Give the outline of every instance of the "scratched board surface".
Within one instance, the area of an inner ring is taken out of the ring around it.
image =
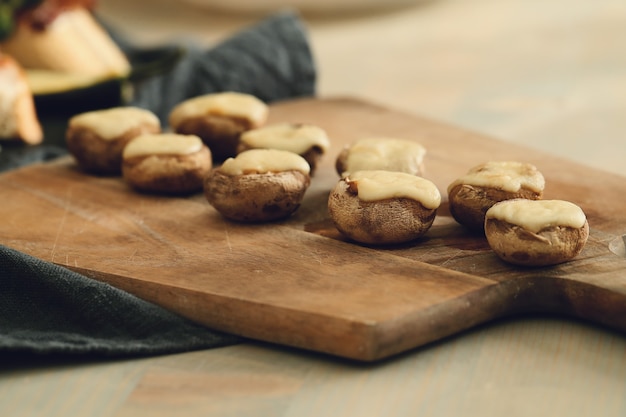
[[[252,338],[367,361],[382,359],[507,314],[544,311],[575,316],[626,331],[626,263],[622,240],[626,230],[626,179],[523,147],[355,99],[331,98],[279,102],[270,108],[270,122],[311,122],[326,129],[333,144],[314,176],[301,208],[288,220],[266,224],[248,225],[225,221],[200,194],[182,198],[134,193],[120,178],[103,178],[81,174],[70,157],[1,174],[0,243],[109,283],[208,326]],[[470,235],[448,215],[446,186],[472,166],[488,160],[519,160],[535,164],[546,177],[545,198],[567,199],[581,206],[587,215],[591,230],[589,242],[576,260],[554,267],[528,269],[505,264],[494,255],[483,238]],[[334,169],[335,158],[344,145],[365,136],[399,137],[419,141],[427,148],[425,177],[435,182],[445,198],[432,228],[423,238],[409,244],[384,248],[359,245],[346,240],[334,227],[327,214],[327,195],[339,178]]]

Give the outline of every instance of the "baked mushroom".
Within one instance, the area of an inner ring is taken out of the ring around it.
[[[124,148],[123,155],[122,174],[127,183],[137,190],[149,192],[172,194],[187,194],[202,191],[204,178],[212,167],[212,160],[210,151],[203,143],[199,137],[192,135],[169,134],[147,134],[136,137]]]
[[[337,229],[347,237],[357,242],[377,245],[405,243],[418,238],[430,229],[441,201],[441,195],[434,183],[421,177],[405,173],[380,170],[358,171],[341,178],[329,195],[328,206],[329,214]]]
[[[203,95],[185,100],[174,107],[169,116],[169,125],[174,132],[182,134],[193,134],[199,136],[211,150],[214,160],[219,162],[236,155],[240,135],[245,131],[259,127],[265,124],[268,114],[268,107],[264,102],[252,95],[233,92],[225,92]]]
[[[91,111],[73,116],[69,121],[66,133],[66,143],[69,151],[73,156],[81,169],[90,173],[104,175],[117,175],[121,173],[122,155],[125,146],[134,138],[142,134],[151,133],[159,133],[161,129],[160,122],[156,115],[147,110],[135,107],[117,107],[108,109]]]
[[[465,226],[473,232],[484,233],[484,221],[487,210],[497,202],[510,199],[521,198],[532,200],[542,199],[545,181],[543,176],[533,164],[514,161],[491,161],[476,166],[470,169],[467,174],[457,179],[447,187],[450,213],[457,222]]]
[[[238,149],[238,153],[251,149],[279,149],[293,152],[303,157],[309,164],[311,168],[311,175],[313,175],[319,161],[325,152],[327,152],[330,146],[330,142],[327,133],[321,128],[315,125],[299,123],[277,123],[246,131],[241,134]]]
[[[415,175],[422,175],[424,170],[423,161],[426,151],[422,145],[414,141],[405,139],[378,137],[360,139],[345,147],[337,157],[335,166],[337,173],[341,176],[348,175],[353,172],[364,170],[382,170],[403,172]]]
[[[589,225],[583,210],[578,206],[570,202],[561,200],[539,200],[513,199],[494,204],[486,213],[485,228],[485,235],[490,246],[501,259],[509,263],[526,266],[544,266],[562,263],[574,258],[583,250],[589,235]]]
[[[293,152],[270,149],[254,149],[240,153],[234,158],[227,159],[220,167],[212,169],[206,177],[204,183],[204,193],[208,202],[227,219],[243,222],[266,222],[286,218],[295,212],[300,206],[305,193],[310,184],[310,167],[305,159]]]

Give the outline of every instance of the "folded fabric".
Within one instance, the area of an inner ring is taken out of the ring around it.
[[[180,61],[173,71],[148,79],[137,86],[132,104],[153,111],[166,125],[168,114],[174,106],[183,100],[195,96],[220,91],[236,91],[251,94],[266,102],[302,96],[312,96],[315,92],[316,71],[304,29],[301,23],[294,14],[285,12],[269,18],[250,30],[243,31],[210,50],[206,51],[192,45],[186,46],[185,58]]]
[[[238,342],[241,338],[208,329],[108,285],[0,245],[0,352],[15,354],[91,355],[112,357],[163,354],[221,346]],[[217,91],[236,91],[253,94],[268,102],[293,97],[313,95],[315,86],[315,70],[304,27],[295,14],[282,13],[269,18],[209,50],[187,48],[185,56],[167,73],[148,78],[137,84],[132,104],[152,110],[166,123],[167,114],[174,104],[188,97]],[[64,153],[63,149],[44,145],[36,147],[5,149],[1,152],[0,163],[11,168],[56,157]],[[123,44],[128,51],[131,46]]]
[[[238,342],[238,337],[214,331],[196,324],[107,284],[90,279],[67,269],[32,257],[0,245],[0,351],[11,352],[27,352],[41,354],[96,354],[104,356],[132,356],[164,353],[222,346]]]

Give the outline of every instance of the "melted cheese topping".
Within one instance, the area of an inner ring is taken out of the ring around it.
[[[297,154],[289,151],[270,149],[252,149],[239,154],[234,158],[228,158],[222,165],[220,169],[223,173],[233,176],[255,173],[262,174],[272,172],[280,172],[296,170],[301,172],[307,176],[310,172],[310,167],[304,158]]]
[[[486,219],[495,219],[516,225],[535,233],[549,227],[561,226],[575,228],[580,228],[584,226],[586,219],[585,215],[581,208],[571,202],[560,200],[538,200],[514,199],[497,203],[488,210],[486,214]]]
[[[247,131],[241,135],[240,141],[252,148],[261,148],[280,149],[290,151],[298,154],[302,154],[314,147],[319,147],[324,153],[329,149],[330,142],[325,131],[317,126],[305,124],[301,124],[279,123]]]
[[[189,118],[200,117],[208,115],[213,115],[228,116],[240,118],[247,120],[254,126],[261,126],[265,121],[268,114],[268,108],[266,104],[254,96],[247,94],[232,92],[225,92],[199,96],[184,101],[176,106],[170,114],[169,122],[171,127],[175,129],[185,120]]]
[[[545,186],[545,181],[543,175],[539,172],[535,166],[525,163],[510,161],[502,162],[489,162],[477,166],[469,170],[467,174],[454,181],[448,188],[448,193],[456,186],[462,184],[500,189],[509,192],[517,192],[523,187],[538,193],[542,192]]]
[[[153,125],[160,128],[160,122],[156,115],[149,111],[144,109],[133,107],[117,107],[108,109],[86,112],[72,117],[69,122],[69,127],[84,127],[91,130],[103,139],[108,140],[112,140],[118,138],[129,130],[139,125]]]
[[[141,156],[156,155],[154,154],[165,155],[188,155],[200,151],[203,145],[202,139],[194,135],[164,134],[145,134],[135,138],[126,145],[123,152],[123,159]]]
[[[434,183],[421,177],[405,173],[380,170],[375,170],[371,171],[358,171],[351,174],[346,178],[346,182],[357,182],[358,197],[363,201],[376,201],[393,198],[408,198],[419,202],[425,207],[429,209],[436,209],[441,204],[441,195]]]
[[[420,172],[422,163],[426,154],[426,148],[416,142],[404,139],[386,138],[365,138],[357,141],[351,145],[346,162],[344,176],[352,172],[364,170],[379,170],[405,172],[411,174],[416,174]]]

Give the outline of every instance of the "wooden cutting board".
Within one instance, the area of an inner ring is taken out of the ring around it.
[[[130,190],[120,178],[98,178],[78,172],[71,158],[12,171],[0,176],[0,243],[111,284],[210,327],[252,338],[367,361],[382,359],[505,315],[539,311],[575,316],[626,332],[626,260],[622,237],[626,232],[626,179],[533,150],[354,99],[309,99],[275,104],[271,109],[271,121],[310,122],[326,128],[334,144],[316,173],[300,210],[289,220],[270,224],[244,225],[223,220],[200,194],[186,198],[141,195]],[[527,269],[504,264],[492,253],[484,239],[470,235],[450,217],[444,201],[434,225],[424,238],[406,245],[382,248],[361,246],[344,240],[329,220],[326,207],[328,193],[338,179],[333,162],[342,146],[363,136],[390,136],[419,140],[427,149],[425,177],[436,183],[445,199],[447,185],[474,165],[489,160],[519,160],[536,164],[547,180],[545,198],[565,199],[579,204],[587,214],[591,230],[589,242],[576,260],[554,267]]]

